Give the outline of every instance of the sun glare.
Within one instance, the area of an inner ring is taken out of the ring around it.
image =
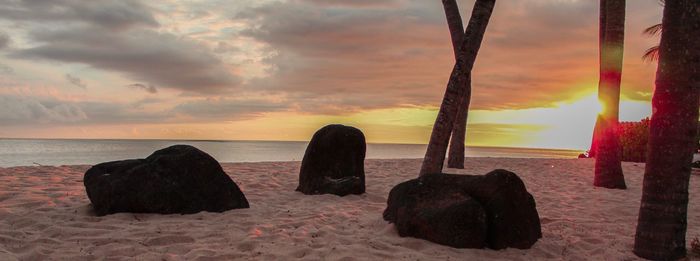
[[[592,132],[597,116],[602,109],[595,92],[589,92],[583,95],[578,95],[567,101],[557,103],[550,107],[545,107],[514,110],[488,111],[479,111],[471,114],[470,123],[486,123],[509,124],[515,126],[524,126],[518,130],[518,136],[522,137],[522,141],[517,145],[526,147],[586,149],[590,143]],[[531,126],[539,126],[536,130]]]
[[[593,111],[595,111],[597,115],[599,115],[603,112],[605,108],[603,104],[600,100],[600,99],[594,96],[590,97],[585,98],[587,99],[582,100],[582,102],[590,102],[590,106]],[[592,101],[588,101],[589,98],[592,98]]]

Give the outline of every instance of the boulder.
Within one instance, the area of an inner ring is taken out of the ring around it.
[[[365,184],[364,161],[366,150],[365,137],[359,129],[353,127],[335,124],[326,126],[317,131],[312,138],[306,150],[301,166],[299,178],[299,184],[296,190],[306,194],[334,194],[340,196],[351,194],[361,194],[365,192]]]
[[[487,226],[486,212],[479,202],[474,199],[457,187],[453,186],[443,188],[424,183],[419,178],[402,183],[391,190],[389,197],[389,205],[384,214],[384,218],[396,224],[399,235],[403,237],[407,236],[425,239],[433,242],[458,248],[482,248],[486,247]]]
[[[202,211],[221,212],[232,209],[249,207],[248,201],[237,185],[233,181],[223,170],[218,162],[208,154],[194,147],[186,145],[175,145],[155,152],[147,158],[108,162],[95,165],[84,174],[84,183],[87,194],[97,215],[104,215],[121,212],[173,214],[173,213],[188,214]]]
[[[691,167],[694,168],[700,168],[700,161],[696,161],[692,163]]]
[[[444,174],[431,174],[401,183],[393,188],[389,195],[387,207],[383,214],[384,219],[395,224],[400,236],[411,236],[428,240],[437,243],[462,248],[479,248],[486,247],[494,249],[501,249],[509,247],[524,249],[530,248],[542,235],[539,217],[534,199],[527,191],[524,184],[516,174],[505,170],[495,170],[485,175],[479,176]],[[447,218],[435,214],[449,211],[459,216]],[[485,213],[484,235],[480,234],[482,228],[481,213]]]

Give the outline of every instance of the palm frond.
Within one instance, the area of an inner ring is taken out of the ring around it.
[[[654,25],[645,29],[643,32],[644,35],[653,36],[658,36],[662,31],[662,24],[659,23],[659,24]]]
[[[642,57],[643,61],[648,62],[653,62],[658,61],[659,57],[659,46],[655,46],[646,50],[645,54]]]

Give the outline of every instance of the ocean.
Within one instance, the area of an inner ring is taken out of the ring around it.
[[[156,150],[177,144],[186,144],[194,146],[208,153],[221,162],[301,161],[308,142],[286,141],[202,141],[180,140],[116,140],[60,139],[0,139],[0,167],[39,165],[89,165],[109,161],[146,157]],[[466,147],[466,157],[498,157],[521,158],[576,158],[581,151],[567,150],[491,147]],[[425,152],[426,145],[414,144],[375,144],[369,143],[367,147],[366,159],[375,159],[422,158]]]

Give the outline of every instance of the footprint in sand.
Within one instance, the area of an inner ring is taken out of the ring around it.
[[[148,246],[163,246],[176,244],[187,243],[194,243],[195,241],[192,237],[186,236],[180,236],[175,235],[171,236],[166,236],[158,237],[147,240],[144,244]]]
[[[258,243],[254,242],[247,241],[245,242],[240,243],[237,245],[237,249],[241,251],[248,252],[253,250],[257,247]]]
[[[593,244],[602,244],[603,242],[603,240],[597,238],[591,237],[586,237],[582,238],[582,240],[588,243]]]
[[[302,258],[308,255],[312,252],[312,249],[308,248],[302,248],[304,249],[300,249],[292,252],[288,255],[297,258]]]

